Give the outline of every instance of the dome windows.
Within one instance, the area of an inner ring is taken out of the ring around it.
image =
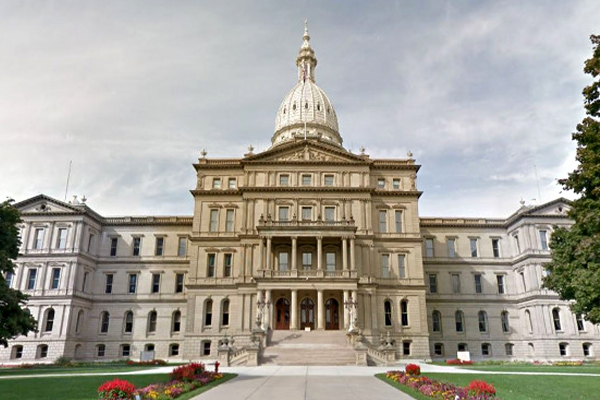
[[[296,109],[296,103],[293,103],[292,109],[295,111]]]
[[[321,110],[320,105],[320,103],[317,103],[317,111],[320,111]]]
[[[305,105],[305,109],[308,109],[309,107],[308,102],[306,102]]]

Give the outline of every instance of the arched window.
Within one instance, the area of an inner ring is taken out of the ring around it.
[[[181,312],[178,310],[177,310],[173,312],[172,319],[172,332],[180,332],[181,330]]]
[[[147,329],[147,333],[152,333],[156,332],[157,320],[157,312],[153,310],[148,315]]]
[[[106,311],[105,311],[101,313],[101,319],[100,317],[101,322],[100,329],[100,333],[107,333],[109,328],[109,322],[110,314]]]
[[[478,316],[478,320],[479,332],[487,332],[487,313],[484,311],[479,311]]]
[[[96,353],[97,357],[104,357],[105,355],[106,347],[104,344],[100,344],[96,346]]]
[[[47,310],[46,311],[46,315],[45,320],[44,331],[47,332],[51,332],[53,328],[53,326],[55,315],[55,310],[51,308]]]
[[[509,314],[507,311],[503,311],[501,314],[501,318],[502,330],[504,333],[509,333],[510,331],[509,318]]]
[[[535,355],[535,348],[533,343],[528,343],[529,355],[532,357],[536,356]]]
[[[84,312],[83,310],[79,310],[77,314],[75,327],[75,331],[76,333],[80,333],[82,324],[83,322]]]
[[[557,307],[553,309],[552,310],[552,317],[554,325],[555,330],[557,331],[561,331],[562,329],[560,314],[560,311],[558,307]]]
[[[434,346],[434,355],[437,356],[443,356],[444,354],[444,345],[441,343],[435,343]]]
[[[14,359],[18,359],[22,358],[23,352],[23,346],[21,345],[16,345],[12,347],[11,354],[11,358]]]
[[[583,343],[582,345],[583,355],[586,357],[592,356],[592,344],[590,343]]]
[[[559,343],[559,348],[560,356],[567,356],[569,355],[568,348],[568,343]]]
[[[222,308],[221,325],[224,326],[228,326],[229,324],[229,300],[225,299],[222,303]]]
[[[124,320],[123,331],[125,333],[132,333],[133,329],[134,315],[132,311],[127,311],[124,316]]]
[[[482,356],[486,357],[492,355],[492,349],[490,344],[488,343],[483,343],[482,342],[481,347]]]
[[[37,346],[36,358],[46,358],[48,354],[48,345],[44,344],[42,344]]]
[[[74,350],[74,359],[78,359],[81,355],[81,351],[82,345],[80,344],[76,344]]]
[[[392,326],[392,311],[391,302],[387,300],[384,303],[384,323],[386,327]]]
[[[439,333],[442,331],[441,318],[441,314],[438,310],[434,310],[432,314],[432,328],[433,332]]]
[[[511,343],[506,343],[505,346],[505,352],[506,356],[513,356],[514,351],[514,345]]]
[[[462,352],[463,351],[468,351],[468,345],[465,343],[459,343],[457,346],[457,350]]]
[[[209,298],[205,303],[204,321],[204,325],[207,326],[211,326],[212,324],[212,311],[213,301]]]
[[[458,310],[455,313],[455,322],[456,332],[464,332],[464,315],[462,311]]]
[[[533,331],[533,325],[530,311],[529,310],[525,310],[525,313],[528,330],[531,334]]]
[[[405,327],[409,325],[408,312],[408,301],[403,299],[400,303],[401,313],[401,323],[403,327]]]
[[[178,356],[180,347],[179,344],[175,343],[169,346],[169,356]]]
[[[122,344],[120,347],[120,355],[123,357],[130,357],[131,353],[131,345],[129,344]]]

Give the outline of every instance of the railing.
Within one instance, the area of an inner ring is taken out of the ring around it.
[[[343,227],[356,228],[356,224],[354,219],[345,219],[337,221],[324,220],[320,219],[314,220],[293,219],[289,220],[274,220],[269,216],[265,219],[262,214],[258,222],[258,228],[271,227],[277,228],[278,227],[282,228],[289,227],[317,227],[321,228],[326,227],[339,228]]]
[[[353,270],[337,270],[333,271],[321,270],[286,270],[282,271],[278,270],[271,270],[263,269],[257,271],[255,277],[264,278],[289,278],[289,279],[314,277],[315,278],[357,278],[357,271]]]

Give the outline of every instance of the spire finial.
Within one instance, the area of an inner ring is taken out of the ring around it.
[[[310,38],[308,32],[308,22],[309,21],[305,20],[304,25],[304,34],[303,39],[307,41],[311,39]]]
[[[298,57],[296,61],[298,68],[298,80],[304,82],[308,79],[314,82],[314,69],[317,65],[317,61],[315,56],[314,51],[311,47],[309,42],[310,38],[308,31],[308,21],[305,19],[304,26],[303,43],[300,49]]]

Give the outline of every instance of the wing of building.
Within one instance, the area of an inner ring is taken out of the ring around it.
[[[403,359],[455,359],[458,351],[468,351],[473,359],[527,359],[596,358],[594,349],[600,346],[600,329],[571,313],[566,303],[541,286],[544,262],[550,259],[548,240],[555,226],[569,226],[567,199],[558,199],[540,206],[523,206],[507,219],[465,218],[420,218],[418,211],[420,192],[415,181],[419,167],[413,158],[373,159],[363,152],[356,154],[344,149],[333,104],[314,79],[317,61],[306,30],[297,60],[298,78],[278,109],[271,148],[255,154],[252,149],[240,158],[212,159],[203,154],[196,164],[197,186],[191,191],[195,204],[192,216],[103,217],[76,199],[68,203],[42,195],[15,204],[22,213],[21,234],[23,244],[15,273],[6,277],[9,285],[30,295],[29,308],[39,322],[39,332],[12,340],[8,349],[0,349],[0,363],[53,360],[60,356],[83,360],[154,357],[168,360],[217,359],[229,364],[254,364],[258,363],[387,364]]]

